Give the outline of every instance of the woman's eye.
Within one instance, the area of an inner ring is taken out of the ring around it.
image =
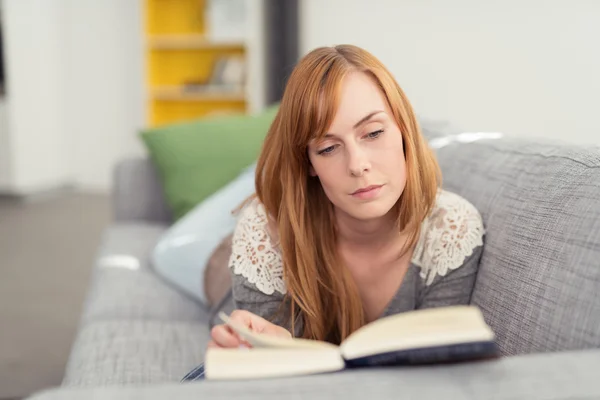
[[[335,146],[333,145],[331,146],[330,146],[321,150],[319,150],[317,154],[322,155],[326,155],[332,153],[335,148]]]
[[[368,134],[367,137],[371,139],[374,139],[380,136],[383,132],[384,131],[380,129],[380,130],[375,131]]]

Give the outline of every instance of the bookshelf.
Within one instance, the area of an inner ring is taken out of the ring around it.
[[[216,39],[211,37],[207,12],[210,0],[144,0],[146,69],[147,83],[147,122],[150,127],[194,119],[213,114],[245,112],[249,109],[245,87],[245,66],[248,55],[247,46],[244,40],[228,39]]]

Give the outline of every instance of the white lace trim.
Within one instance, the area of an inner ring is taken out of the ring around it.
[[[421,233],[411,261],[421,269],[420,276],[426,281],[426,285],[431,285],[436,275],[445,276],[450,270],[454,270],[461,266],[466,258],[470,256],[477,247],[483,245],[484,227],[480,214],[473,205],[461,197],[453,193],[441,190],[438,195],[436,204],[430,215],[423,223]]]
[[[283,264],[280,252],[274,247],[267,229],[268,220],[263,205],[255,199],[243,209],[232,239],[232,254],[228,265],[236,275],[241,275],[265,294],[271,295],[276,291],[282,294],[287,293],[283,277]]]
[[[483,244],[484,229],[482,219],[475,207],[458,195],[445,191],[440,191],[434,208],[430,216],[423,222],[420,236],[413,255],[412,262],[421,269],[420,276],[429,286],[437,275],[444,276],[451,270],[455,270],[463,264],[465,259],[471,255],[474,249]],[[242,276],[264,293],[270,295],[276,291],[282,294],[287,293],[283,277],[283,265],[280,252],[273,244],[267,230],[267,217],[264,208],[258,201],[254,199],[242,212],[232,240],[232,255],[228,264],[234,274]]]

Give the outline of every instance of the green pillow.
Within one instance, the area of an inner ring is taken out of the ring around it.
[[[234,179],[247,167],[256,161],[266,134],[276,114],[278,106],[274,105],[257,115],[243,115],[221,116],[147,129],[141,131],[141,137],[146,146],[155,165],[162,183],[167,203],[171,210],[175,219],[179,219],[204,199]]]

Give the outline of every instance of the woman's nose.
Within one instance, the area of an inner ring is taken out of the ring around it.
[[[349,149],[348,154],[349,160],[348,164],[349,170],[350,175],[359,177],[363,175],[367,171],[371,168],[371,166],[368,158],[364,151],[358,147]]]

